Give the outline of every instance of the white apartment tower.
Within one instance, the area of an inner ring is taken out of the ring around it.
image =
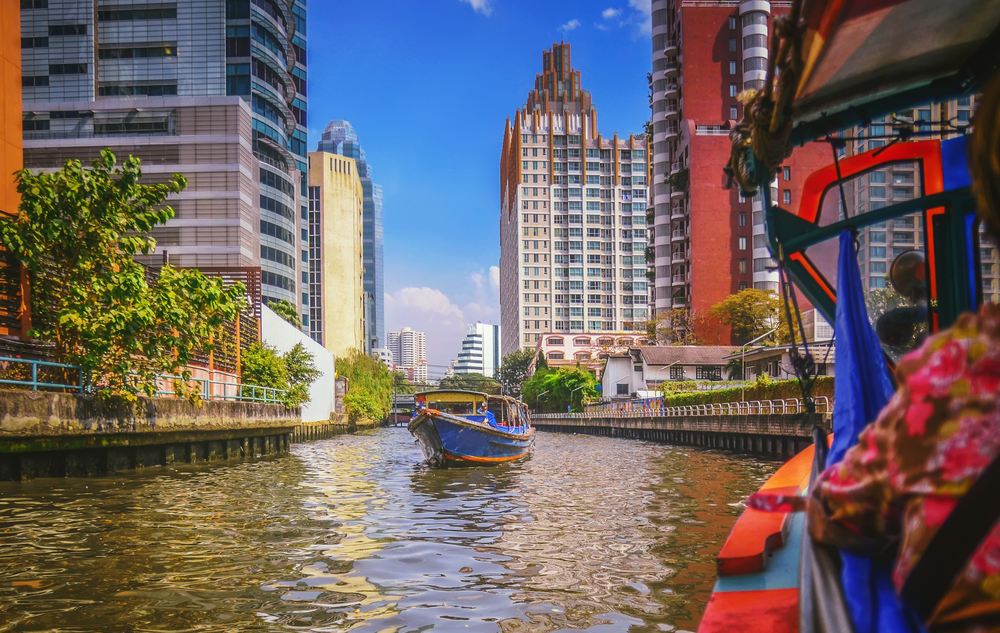
[[[387,347],[395,362],[396,369],[404,371],[408,374],[408,378],[416,384],[423,384],[427,382],[426,340],[424,332],[416,332],[408,327],[403,327],[399,332],[387,332]]]
[[[454,369],[454,374],[463,375],[475,373],[480,373],[488,377],[494,377],[498,372],[501,361],[501,325],[476,323],[468,326],[467,333],[462,343],[462,348],[458,355],[457,362]]]
[[[538,75],[524,107],[506,124],[501,159],[500,277],[502,344],[502,356],[520,348],[533,349],[544,333],[625,332],[640,331],[649,315],[647,269],[647,202],[648,171],[646,135],[605,139],[599,133],[590,93],[581,89],[580,73],[570,66],[570,45],[562,43],[543,53],[543,73]]]

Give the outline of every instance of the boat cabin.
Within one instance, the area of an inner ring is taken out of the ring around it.
[[[463,417],[476,415],[487,398],[486,394],[478,392],[459,390],[439,390],[437,391],[424,392],[415,394],[415,412],[425,408],[436,410],[440,412]]]

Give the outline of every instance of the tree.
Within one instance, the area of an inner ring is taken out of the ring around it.
[[[781,320],[781,302],[775,292],[749,288],[728,297],[711,308],[711,314],[723,325],[731,327],[734,335],[743,342],[749,341],[778,326]],[[779,340],[779,336],[774,336],[772,340]]]
[[[521,399],[523,385],[529,376],[529,370],[535,356],[534,350],[520,349],[503,357],[498,373],[498,377],[503,393]]]
[[[496,379],[488,377],[480,373],[471,373],[469,374],[459,374],[442,378],[439,383],[439,387],[445,389],[458,389],[463,390],[478,391],[490,394],[499,394],[501,385]]]
[[[579,367],[564,367],[553,370],[539,370],[524,384],[523,399],[534,411],[565,412],[569,406],[576,411],[581,411],[583,403],[597,398],[596,379],[590,372]]]
[[[416,392],[416,387],[409,381],[405,372],[396,370],[394,373],[394,380],[395,392],[398,394],[412,394]]]
[[[268,303],[268,307],[284,320],[299,329],[302,324],[300,316],[294,305],[288,301],[283,299]]]
[[[253,344],[241,353],[241,379],[243,384],[280,390],[287,390],[289,383],[289,374],[284,360],[274,347],[259,342]]]
[[[176,381],[176,390],[197,402],[199,398],[190,386],[188,365],[198,350],[211,351],[214,336],[245,307],[245,290],[241,283],[226,287],[221,279],[209,279],[196,270],[179,270],[165,265],[155,282],[148,281],[145,269],[133,257],[151,254],[156,246],[148,231],[175,216],[171,207],[162,205],[168,196],[186,188],[186,178],[176,174],[164,184],[141,185],[140,160],[131,156],[118,167],[114,153],[104,149],[88,170],[78,161],[68,161],[62,170],[50,173],[21,170],[16,175],[21,202],[17,217],[0,217],[0,243],[26,270],[30,284],[32,327],[28,335],[53,345],[55,361],[81,367],[101,396],[120,396],[132,402],[140,391],[152,396],[157,390],[157,374],[180,375],[186,380]]]
[[[645,322],[646,335],[650,340],[663,341],[673,345],[698,345],[702,343],[697,334],[697,327],[705,319],[699,312],[683,308],[673,308],[654,315]]]
[[[322,373],[315,366],[315,358],[310,352],[306,350],[302,343],[296,343],[283,357],[288,377],[288,400],[291,406],[300,406],[306,404],[310,401],[309,388]]]
[[[370,356],[357,349],[352,349],[336,359],[338,375],[348,378],[348,391],[343,400],[349,421],[354,424],[372,424],[385,419],[390,413],[394,376],[381,361]]]

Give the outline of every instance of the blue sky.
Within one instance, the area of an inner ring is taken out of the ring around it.
[[[522,105],[541,67],[542,52],[561,40],[572,44],[572,66],[581,71],[584,88],[592,92],[602,134],[640,132],[649,115],[646,75],[650,67],[649,0],[369,0],[354,2],[312,1],[309,8],[309,113],[310,149],[314,149],[324,127],[332,118],[352,121],[374,171],[374,181],[384,186],[386,325],[390,330],[405,326],[426,332],[432,376],[456,356],[467,322],[500,322],[496,266],[499,259],[499,162],[504,122]]]

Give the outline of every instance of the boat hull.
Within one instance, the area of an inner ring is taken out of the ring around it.
[[[443,413],[432,415],[422,413],[408,425],[408,430],[414,435],[428,463],[438,467],[462,464],[479,464],[509,462],[523,457],[530,452],[534,441],[534,428],[523,434],[510,433],[486,425]]]

